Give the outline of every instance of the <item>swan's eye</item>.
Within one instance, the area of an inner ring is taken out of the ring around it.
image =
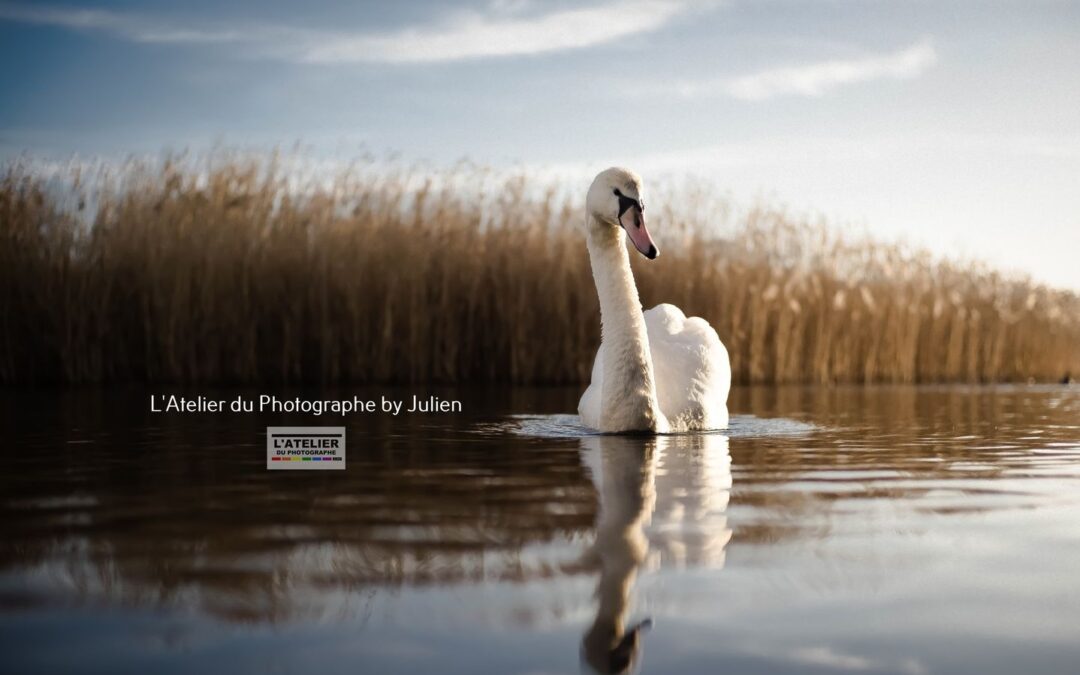
[[[624,213],[631,208],[637,206],[640,210],[640,206],[637,200],[626,197],[617,189],[614,192],[618,198],[619,207],[618,216],[621,218]]]
[[[613,189],[613,193],[614,195],[620,197],[624,197],[618,188]]]

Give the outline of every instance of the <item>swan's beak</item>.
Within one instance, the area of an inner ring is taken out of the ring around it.
[[[659,250],[653,241],[646,227],[644,215],[636,205],[627,209],[619,218],[620,223],[637,250],[650,259],[655,259],[659,254]]]

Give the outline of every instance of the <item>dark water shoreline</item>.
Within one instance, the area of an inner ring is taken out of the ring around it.
[[[705,672],[1068,673],[1080,652],[1069,628],[1080,621],[1080,599],[1073,570],[1080,557],[1080,391],[1075,386],[736,387],[732,394],[733,427],[725,433],[648,438],[596,436],[573,426],[577,389],[424,389],[466,403],[462,414],[348,418],[348,472],[265,472],[265,426],[341,424],[338,416],[151,414],[143,388],[1,391],[0,421],[9,434],[0,481],[0,670],[7,672],[351,672],[570,673],[633,635],[628,657],[645,672]],[[284,390],[278,395],[407,395],[413,390]],[[653,629],[632,633],[647,618]]]

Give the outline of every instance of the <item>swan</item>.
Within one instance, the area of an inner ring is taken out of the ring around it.
[[[652,626],[651,618],[632,625],[627,624],[632,589],[638,572],[649,554],[649,541],[645,532],[656,503],[655,480],[657,458],[660,453],[660,437],[641,442],[627,437],[593,436],[582,440],[583,459],[595,486],[598,498],[598,512],[595,527],[595,539],[583,557],[598,574],[595,596],[597,603],[596,618],[583,636],[580,655],[595,672],[608,674],[630,672],[639,655],[642,634]]]
[[[725,565],[725,550],[732,536],[726,516],[732,480],[728,437],[713,433],[637,438],[613,435],[591,435],[581,438],[581,461],[594,485],[598,502],[594,539],[574,565],[563,567],[568,572],[588,571],[597,575],[595,619],[583,635],[580,653],[593,671],[601,673],[633,673],[643,647],[643,636],[652,626],[651,618],[628,623],[638,571],[699,565],[718,570]]]
[[[641,177],[627,169],[614,167],[599,173],[591,184],[586,199],[585,237],[601,310],[602,340],[593,364],[591,382],[579,401],[578,412],[584,425],[605,433],[634,432],[668,433],[725,428],[728,422],[727,400],[731,377],[728,353],[714,329],[701,317],[688,317],[676,306],[664,303],[643,312],[624,241],[623,231],[637,250],[651,260],[660,254],[646,227]]]

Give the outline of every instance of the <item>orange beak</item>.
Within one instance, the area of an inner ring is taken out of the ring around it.
[[[655,259],[659,254],[659,250],[653,241],[646,227],[644,215],[638,206],[634,205],[624,211],[619,217],[619,222],[627,234],[630,240],[638,251],[650,259]]]

